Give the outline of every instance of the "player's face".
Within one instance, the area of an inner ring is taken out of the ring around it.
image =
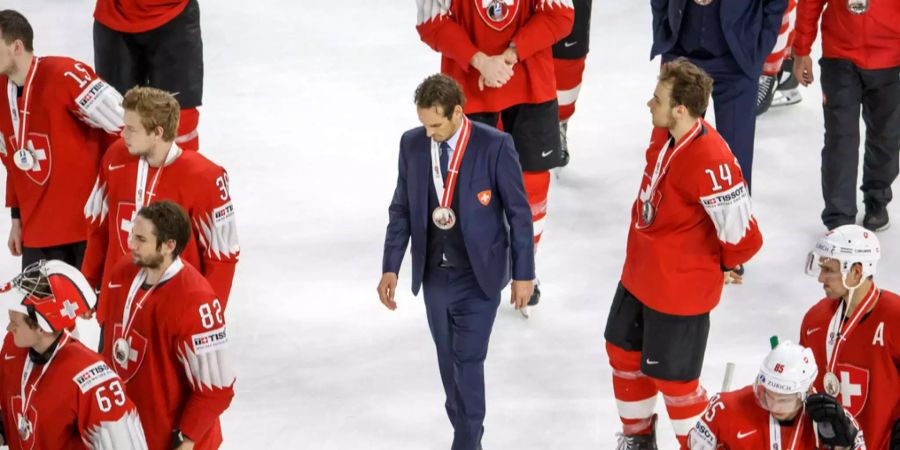
[[[157,245],[157,238],[155,232],[155,227],[151,221],[141,216],[137,216],[133,224],[132,232],[129,238],[128,243],[134,265],[154,269],[160,267],[164,260],[164,256],[161,250]]]
[[[37,344],[39,340],[39,330],[30,328],[29,326],[25,321],[26,315],[22,313],[14,311],[9,311],[9,322],[7,327],[7,331],[13,334],[15,345],[19,348],[30,348]]]
[[[801,408],[801,401],[798,394],[780,394],[765,390],[765,405],[775,419],[780,420],[789,420],[793,418]]]
[[[427,136],[435,141],[440,142],[448,140],[456,131],[459,127],[462,120],[463,111],[461,106],[457,105],[452,113],[450,118],[446,118],[442,106],[436,106],[429,108],[417,108],[419,119],[425,128]]]
[[[837,299],[842,297],[847,294],[848,290],[844,286],[842,280],[841,265],[838,260],[822,257],[819,261],[819,266],[820,270],[818,280],[823,286],[826,296],[831,299]]]
[[[134,156],[147,156],[158,141],[158,137],[155,133],[147,131],[142,124],[140,115],[135,111],[125,110],[124,115],[124,127],[121,134],[130,154]]]
[[[675,123],[674,109],[671,105],[671,96],[672,86],[670,82],[664,82],[660,81],[657,85],[652,98],[648,101],[647,105],[650,109],[652,117],[652,122],[654,127],[670,128],[674,127]]]
[[[15,45],[16,41],[8,45],[2,37],[2,33],[0,33],[0,74],[11,75],[15,66],[14,57]]]

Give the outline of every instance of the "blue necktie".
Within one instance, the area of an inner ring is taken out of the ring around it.
[[[440,164],[444,183],[446,183],[448,170],[449,157],[449,153],[450,149],[449,144],[445,141],[440,144],[441,153],[440,154]]]

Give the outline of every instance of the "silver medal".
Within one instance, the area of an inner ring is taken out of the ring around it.
[[[649,226],[653,221],[655,217],[655,212],[650,202],[643,202],[642,205],[641,217],[644,225]]]
[[[709,5],[714,0],[694,0],[696,4],[703,6]]]
[[[509,13],[509,8],[505,1],[501,0],[494,0],[486,7],[487,14],[490,19],[495,22],[500,22],[506,19]]]
[[[125,367],[127,363],[128,357],[131,351],[129,343],[123,338],[119,338],[115,340],[113,347],[113,353],[115,361],[121,366]]]
[[[17,426],[18,432],[20,437],[23,442],[28,440],[32,433],[32,426],[30,422],[23,414],[19,413],[17,419]]]
[[[14,153],[13,158],[16,167],[23,171],[29,171],[34,167],[35,163],[35,158],[32,151],[23,148],[18,150]]]
[[[450,208],[441,206],[434,209],[432,216],[433,223],[441,230],[450,230],[455,226],[456,220],[454,211]]]
[[[869,7],[869,0],[848,0],[847,3],[848,10],[852,13],[857,15],[865,13]]]
[[[840,393],[841,388],[840,381],[836,375],[831,372],[827,372],[823,378],[823,383],[825,392],[833,397],[837,397]]]

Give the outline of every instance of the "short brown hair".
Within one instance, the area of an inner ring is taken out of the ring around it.
[[[5,43],[8,45],[12,44],[15,40],[21,40],[26,51],[33,52],[33,30],[27,19],[20,13],[14,10],[2,10],[0,13],[0,32]]]
[[[416,88],[414,97],[417,107],[424,109],[440,106],[443,110],[444,116],[449,119],[452,115],[453,111],[458,104],[461,107],[465,105],[465,97],[459,84],[453,79],[443,74],[436,74],[428,77]]]
[[[672,84],[671,101],[671,107],[682,105],[687,108],[691,116],[696,118],[702,116],[707,109],[713,86],[713,79],[704,71],[684,58],[679,58],[662,65],[658,81]]]
[[[157,251],[161,248],[162,243],[169,240],[174,240],[176,244],[173,255],[173,258],[181,254],[191,236],[191,230],[189,218],[183,209],[177,204],[171,201],[165,200],[152,203],[142,208],[137,214],[154,224],[154,233],[157,239]]]
[[[165,91],[151,87],[134,87],[125,94],[122,104],[123,109],[136,112],[141,118],[141,124],[148,133],[160,126],[163,130],[163,139],[168,142],[174,141],[179,121],[180,105],[173,95]]]

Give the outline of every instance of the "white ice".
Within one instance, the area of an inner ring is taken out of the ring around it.
[[[417,126],[412,90],[426,76],[439,70],[439,56],[419,40],[415,28],[416,6],[413,0],[371,0],[346,2],[201,0],[206,73],[200,130],[203,153],[229,170],[243,250],[227,315],[237,376],[235,400],[222,418],[226,449],[448,449],[452,433],[443,408],[443,394],[422,300],[409,293],[409,258],[400,274],[399,310],[390,313],[376,298],[388,204],[396,179],[398,141],[402,131]],[[606,315],[622,267],[630,204],[636,197],[651,120],[645,104],[654,89],[658,61],[650,61],[651,22],[648,2],[594,2],[591,49],[577,111],[568,128],[572,162],[552,188],[547,226],[537,259],[544,300],[526,321],[504,301],[497,316],[487,366],[486,450],[612,449],[619,426],[603,338]],[[823,132],[818,81],[798,105],[769,111],[758,121],[754,178],[754,207],[766,244],[749,265],[744,286],[728,286],[715,312],[701,381],[712,394],[720,388],[726,361],[737,363],[733,388],[751,383],[772,335],[796,341],[802,316],[823,294],[815,279],[803,274],[803,263],[814,239],[821,231],[820,154]],[[92,63],[92,0],[3,0],[2,7],[23,11],[35,27],[37,55],[65,55]],[[879,235],[884,251],[878,278],[887,289],[899,290],[900,232],[896,227]],[[677,448],[660,398],[659,448]],[[12,278],[20,264],[17,258],[0,259],[0,279]],[[8,216],[0,213],[0,230],[7,230]],[[97,334],[86,324],[85,337]],[[889,206],[897,220],[900,208]]]

